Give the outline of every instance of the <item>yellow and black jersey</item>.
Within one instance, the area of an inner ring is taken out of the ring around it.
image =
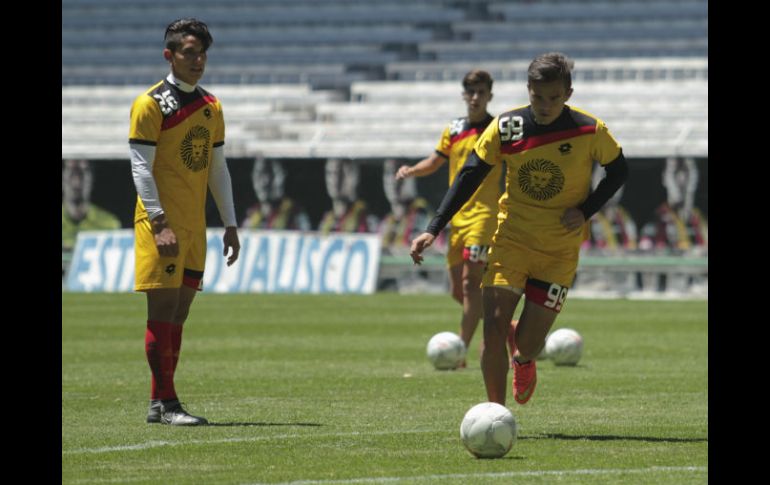
[[[566,106],[560,116],[549,125],[536,125],[529,105],[505,112],[494,119],[479,139],[474,148],[479,158],[493,167],[506,162],[506,190],[500,200],[499,224],[495,238],[505,238],[527,247],[558,258],[577,258],[582,241],[588,237],[588,223],[578,230],[567,231],[559,220],[566,209],[579,206],[589,196],[593,161],[606,165],[621,156],[621,148],[600,119],[577,108]]]
[[[465,163],[467,157],[473,149],[479,137],[495,117],[488,114],[484,120],[472,124],[467,117],[456,118],[446,127],[436,148],[436,152],[449,160],[449,186],[451,186],[457,174]],[[496,166],[490,173],[471,197],[453,217],[451,223],[453,228],[461,228],[469,225],[484,217],[493,217],[497,214],[500,191],[499,181],[501,176],[502,166]]]
[[[153,163],[153,174],[162,207],[171,225],[193,230],[205,229],[205,208],[209,168],[212,160],[213,148],[224,144],[225,127],[221,103],[212,94],[199,87],[189,93],[181,90],[166,79],[158,83],[136,98],[131,109],[129,143],[155,146],[155,157]],[[135,213],[135,222],[147,217],[142,201],[138,198]]]

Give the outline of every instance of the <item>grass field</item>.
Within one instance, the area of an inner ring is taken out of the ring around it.
[[[211,427],[179,428],[144,423],[149,395],[149,371],[144,354],[145,302],[139,294],[62,294],[62,484],[229,484],[296,483],[305,484],[434,483],[449,484],[542,483],[703,484],[708,480],[708,341],[707,302],[570,300],[555,326],[576,328],[585,338],[585,352],[578,367],[557,367],[548,361],[538,363],[538,390],[526,406],[507,401],[519,424],[519,439],[503,459],[477,460],[465,451],[459,439],[459,424],[467,408],[486,399],[478,360],[480,331],[469,351],[469,368],[461,371],[434,371],[425,357],[425,344],[434,333],[459,327],[459,307],[446,296],[403,296],[383,293],[372,296],[199,295],[187,324],[175,386],[190,413],[208,417]]]

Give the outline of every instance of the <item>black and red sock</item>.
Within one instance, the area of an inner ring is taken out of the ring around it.
[[[172,327],[177,326],[169,322],[148,320],[145,338],[145,351],[152,374],[151,389],[151,399],[167,400],[176,398],[173,377],[175,364],[173,350]]]

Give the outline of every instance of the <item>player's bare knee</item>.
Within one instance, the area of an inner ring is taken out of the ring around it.
[[[463,305],[464,297],[462,288],[454,287],[452,289],[451,295],[454,300]]]
[[[173,321],[177,312],[178,300],[178,294],[176,290],[160,289],[147,291],[147,302],[148,320],[167,322]]]
[[[467,277],[463,278],[462,287],[462,294],[465,296],[473,296],[481,294],[481,277]]]
[[[183,309],[182,308],[178,308],[176,312],[174,317],[173,322],[177,324],[184,324],[189,314],[189,307],[187,307]]]
[[[450,267],[450,276],[449,280],[450,292],[451,297],[456,301],[461,304],[463,304],[462,272],[462,268],[459,264],[454,266]]]
[[[487,346],[493,345],[504,349],[506,344],[507,330],[508,326],[502,326],[497,319],[491,318],[485,318],[483,324],[483,329],[485,344]]]

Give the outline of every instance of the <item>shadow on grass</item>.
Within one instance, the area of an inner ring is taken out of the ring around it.
[[[606,441],[633,441],[656,442],[679,443],[687,443],[708,442],[708,438],[663,438],[655,437],[633,436],[599,435],[568,435],[557,433],[548,433],[532,436],[521,436],[517,439],[548,439],[571,440]]]
[[[214,422],[209,422],[207,426],[234,427],[277,427],[281,426],[294,427],[319,427],[323,425],[319,423],[307,423],[303,422],[287,423],[263,422],[224,422],[220,423]]]
[[[476,457],[477,460],[481,461],[502,460],[522,460],[527,459],[523,456],[516,456],[506,455],[506,456],[495,458],[486,458]]]

